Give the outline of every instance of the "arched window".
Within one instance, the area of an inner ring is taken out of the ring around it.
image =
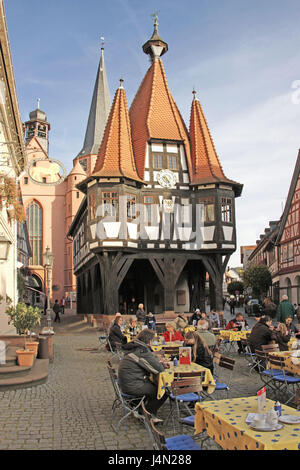
[[[300,276],[297,276],[296,279],[297,296],[297,304],[300,304]]]
[[[43,231],[43,211],[41,206],[36,200],[32,200],[28,205],[26,209],[26,217],[30,242],[32,251],[32,257],[30,260],[30,265],[42,265],[42,253]]]

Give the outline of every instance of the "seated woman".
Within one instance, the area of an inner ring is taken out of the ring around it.
[[[127,338],[123,334],[121,330],[122,318],[123,317],[119,316],[117,318],[116,316],[114,323],[111,327],[109,333],[109,337],[108,337],[112,350],[115,351],[116,347],[116,343],[120,343],[123,344],[127,343]]]
[[[265,316],[260,318],[260,319],[255,325],[252,329],[248,339],[251,351],[255,354],[255,350],[262,351],[262,345],[266,345],[271,343],[272,341],[276,340],[276,336],[274,330],[274,326],[272,326],[272,320],[270,316]]]
[[[283,323],[278,323],[277,327],[275,331],[276,339],[276,343],[278,344],[280,351],[288,351],[288,343],[291,337],[291,336],[285,324]]]
[[[285,320],[285,324],[290,335],[293,335],[293,333],[295,337],[300,338],[300,333],[298,329],[294,324],[293,322],[293,318],[291,317],[287,317]]]
[[[206,343],[196,332],[191,332],[191,331],[186,334],[185,339],[184,346],[191,346],[192,350],[192,361],[206,368],[210,369],[210,370],[213,375],[213,355]]]
[[[168,322],[167,324],[166,322],[166,330],[163,334],[163,336],[166,342],[180,341],[184,341],[184,339],[180,332],[178,331],[176,331],[174,323],[172,323]]]
[[[188,321],[185,315],[184,314],[180,314],[175,320],[175,326],[176,330],[181,332],[182,334],[184,331],[184,330],[188,325]]]
[[[128,326],[126,328],[126,332],[130,334],[132,336],[134,336],[138,334],[140,330],[140,328],[138,328],[138,325],[137,318],[133,316],[131,317],[130,317]]]
[[[156,322],[155,317],[152,313],[153,312],[149,312],[146,316],[145,325],[150,329],[151,329],[155,330],[156,326]]]

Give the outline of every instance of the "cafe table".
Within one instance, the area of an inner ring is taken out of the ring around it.
[[[157,352],[158,352],[164,349],[164,348],[173,347],[180,347],[183,345],[183,341],[178,341],[168,342],[162,343],[162,342],[157,340],[156,342],[159,344],[154,344],[155,341],[153,342],[151,347],[152,351]]]
[[[249,413],[257,413],[257,397],[255,396],[237,398],[202,402],[197,402],[195,406],[195,424],[194,426],[195,434],[202,433],[205,429],[207,434],[225,450],[300,450],[300,424],[284,424],[281,429],[274,431],[263,432],[252,429],[245,421]],[[282,415],[291,415],[300,416],[300,412],[295,409],[282,404]],[[275,402],[267,398],[266,402],[265,411],[274,408]]]
[[[269,355],[280,356],[284,358],[285,359],[284,364],[284,370],[289,373],[300,376],[300,357],[293,357],[292,355],[293,351],[281,351],[279,352],[270,352],[268,353]],[[272,364],[272,368],[277,368],[276,365]]]
[[[237,331],[231,330],[227,329],[229,330],[220,330],[219,333],[219,337],[224,340],[227,340],[231,342],[235,341],[239,341],[242,339],[247,339],[248,336],[251,332],[251,330],[245,330]]]
[[[179,364],[175,366],[171,364],[169,369],[166,369],[162,372],[158,374],[158,388],[157,397],[158,399],[162,398],[165,393],[166,388],[170,387],[176,376],[184,372],[190,372],[188,373],[196,372],[205,371],[204,382],[203,380],[202,386],[207,388],[205,393],[212,394],[216,388],[216,384],[210,370],[202,366],[195,363],[190,364]]]

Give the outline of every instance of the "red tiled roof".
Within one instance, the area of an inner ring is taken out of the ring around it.
[[[129,112],[132,134],[132,141],[138,174],[142,179],[144,176],[144,172],[146,149],[146,144],[149,139],[161,139],[183,141],[185,145],[188,167],[191,174],[192,166],[188,132],[182,117],[173,98],[169,89],[162,61],[159,59],[155,59],[146,74],[132,103]]]
[[[194,99],[192,103],[190,119],[190,137],[192,158],[193,174],[191,181],[193,183],[204,183],[220,181],[229,181],[224,174],[223,170],[216,152],[212,138],[199,100]]]
[[[126,177],[137,181],[141,181],[137,173],[132,145],[130,123],[126,94],[124,89],[121,87],[117,89],[108,119],[92,176],[111,177]]]

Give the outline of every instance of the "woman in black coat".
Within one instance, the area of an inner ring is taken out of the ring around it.
[[[270,344],[272,340],[276,340],[276,335],[274,331],[274,327],[272,325],[272,319],[268,316],[264,316],[254,325],[249,336],[249,344],[252,352],[255,353],[255,350],[262,350],[262,345]]]
[[[121,330],[122,318],[123,317],[117,317],[114,322],[110,329],[109,336],[109,342],[113,351],[116,349],[116,343],[119,343],[124,344],[127,342],[127,338],[123,334]]]

